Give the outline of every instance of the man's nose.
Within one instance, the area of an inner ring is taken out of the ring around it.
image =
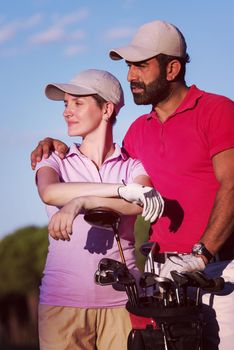
[[[138,80],[138,72],[137,67],[136,67],[133,65],[132,64],[129,68],[128,72],[127,79],[129,82],[136,80]]]

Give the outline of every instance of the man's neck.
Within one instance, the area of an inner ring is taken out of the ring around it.
[[[185,85],[179,85],[175,84],[172,88],[170,95],[163,101],[159,103],[155,106],[153,106],[153,109],[156,113],[158,118],[162,123],[166,121],[175,111],[181,104],[187,94],[189,88]]]

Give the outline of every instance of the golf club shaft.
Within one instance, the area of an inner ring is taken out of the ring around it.
[[[164,344],[165,350],[168,350],[168,347],[166,335],[164,324],[162,323],[161,327],[162,327],[164,342]]]
[[[128,298],[129,301],[132,306],[136,306],[136,304],[134,296],[130,287],[131,286],[126,286],[125,284],[125,288]]]
[[[120,255],[120,256],[122,263],[126,265],[126,261],[124,256],[123,251],[120,240],[117,230],[114,228],[113,228],[114,230],[115,238],[117,242],[118,247]]]
[[[198,306],[201,302],[201,291],[200,287],[197,287],[196,296],[196,306]]]

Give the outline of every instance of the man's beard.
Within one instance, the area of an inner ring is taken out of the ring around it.
[[[168,82],[166,78],[161,74],[158,78],[147,85],[145,83],[141,82],[131,82],[130,86],[131,90],[133,89],[131,88],[142,88],[144,91],[140,93],[136,93],[132,91],[133,97],[134,98],[134,102],[138,105],[146,105],[151,104],[155,106],[160,102],[164,100],[170,95],[171,91],[171,87],[170,82]]]

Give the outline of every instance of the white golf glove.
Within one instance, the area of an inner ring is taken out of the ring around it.
[[[206,265],[201,257],[194,256],[193,254],[184,254],[186,255],[176,256],[172,256],[166,259],[166,260],[160,272],[160,277],[164,277],[172,279],[170,271],[176,270],[178,272],[191,272],[196,270],[197,271],[202,271],[204,270]]]
[[[154,188],[134,183],[132,183],[124,186],[120,186],[118,190],[119,196],[123,199],[129,202],[135,203],[141,205],[143,208],[142,215],[146,221],[148,220],[153,223],[156,219],[161,217],[164,209],[164,201],[159,193]]]

